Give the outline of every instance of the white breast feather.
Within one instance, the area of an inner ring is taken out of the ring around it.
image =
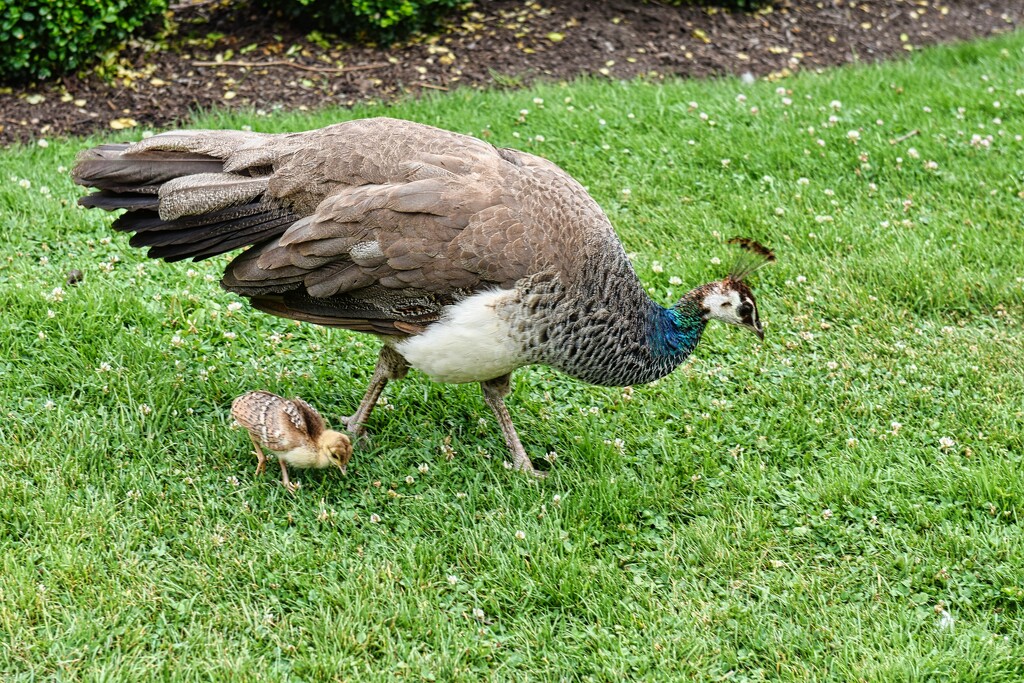
[[[512,294],[505,290],[495,290],[474,295],[449,308],[441,320],[431,325],[424,333],[396,343],[394,347],[413,367],[422,371],[436,381],[447,383],[478,382],[502,376],[526,364],[520,346],[513,341],[509,323],[497,314],[495,307]]]

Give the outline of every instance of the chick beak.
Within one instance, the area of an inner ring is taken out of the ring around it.
[[[764,330],[760,323],[756,323],[752,326],[752,330],[758,338],[762,341],[764,340]]]

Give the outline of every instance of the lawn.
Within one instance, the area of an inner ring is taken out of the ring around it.
[[[504,468],[502,437],[476,386],[437,386],[416,373],[386,389],[387,404],[371,418],[372,441],[341,477],[337,472],[295,472],[303,487],[293,497],[276,480],[276,467],[259,478],[246,434],[230,427],[229,404],[242,391],[259,388],[307,398],[333,423],[356,406],[373,366],[375,339],[255,314],[216,285],[226,258],[195,264],[150,262],[109,229],[109,215],[79,210],[68,172],[77,151],[99,139],[16,147],[0,153],[0,408],[0,679],[109,681],[642,680],[1021,681],[1024,669],[1024,33],[989,41],[925,51],[902,63],[804,74],[777,82],[582,82],[509,92],[456,92],[394,107],[248,117],[204,114],[197,125],[297,131],[352,117],[390,115],[434,124],[547,156],[581,180],[609,214],[653,296],[666,305],[690,287],[724,275],[732,253],[724,240],[741,233],[773,245],[780,259],[754,281],[767,339],[714,324],[686,366],[655,384],[628,390],[588,387],[542,367],[518,372],[509,405],[531,457],[556,454],[549,479],[537,482]]]

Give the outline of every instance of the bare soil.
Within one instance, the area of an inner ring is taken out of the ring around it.
[[[177,8],[174,17],[176,31],[161,40],[137,40],[127,44],[103,76],[94,72],[0,91],[0,145],[39,138],[141,127],[154,130],[186,119],[194,110],[218,107],[247,110],[306,109],[415,96],[427,90],[519,86],[536,79],[565,80],[585,73],[623,80],[641,75],[654,79],[749,73],[759,77],[777,78],[798,70],[902,57],[923,46],[986,36],[1018,29],[1024,20],[1024,4],[1019,0],[780,0],[763,11],[748,13],[629,0],[484,1],[460,15],[447,19],[437,34],[390,47],[347,44],[304,30],[240,2],[198,0],[197,4]]]

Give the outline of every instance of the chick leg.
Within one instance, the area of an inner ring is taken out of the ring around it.
[[[256,470],[256,475],[259,476],[265,471],[266,467],[267,459],[255,437],[250,433],[250,438],[253,443],[258,459],[258,464]]]
[[[281,467],[282,482],[285,487],[290,493],[294,494],[298,488],[298,484],[294,484],[290,481],[284,459],[279,459],[280,469]]]
[[[501,428],[508,448],[512,455],[515,468],[523,472],[539,478],[547,477],[546,473],[536,470],[533,466],[522,445],[504,401],[504,397],[510,392],[510,373],[501,377],[481,382],[484,400],[494,413]]]
[[[353,415],[342,419],[355,441],[364,437],[366,432],[365,424],[389,380],[401,379],[406,376],[409,367],[405,359],[391,348],[385,345],[381,349],[375,369],[365,394],[359,406]]]

